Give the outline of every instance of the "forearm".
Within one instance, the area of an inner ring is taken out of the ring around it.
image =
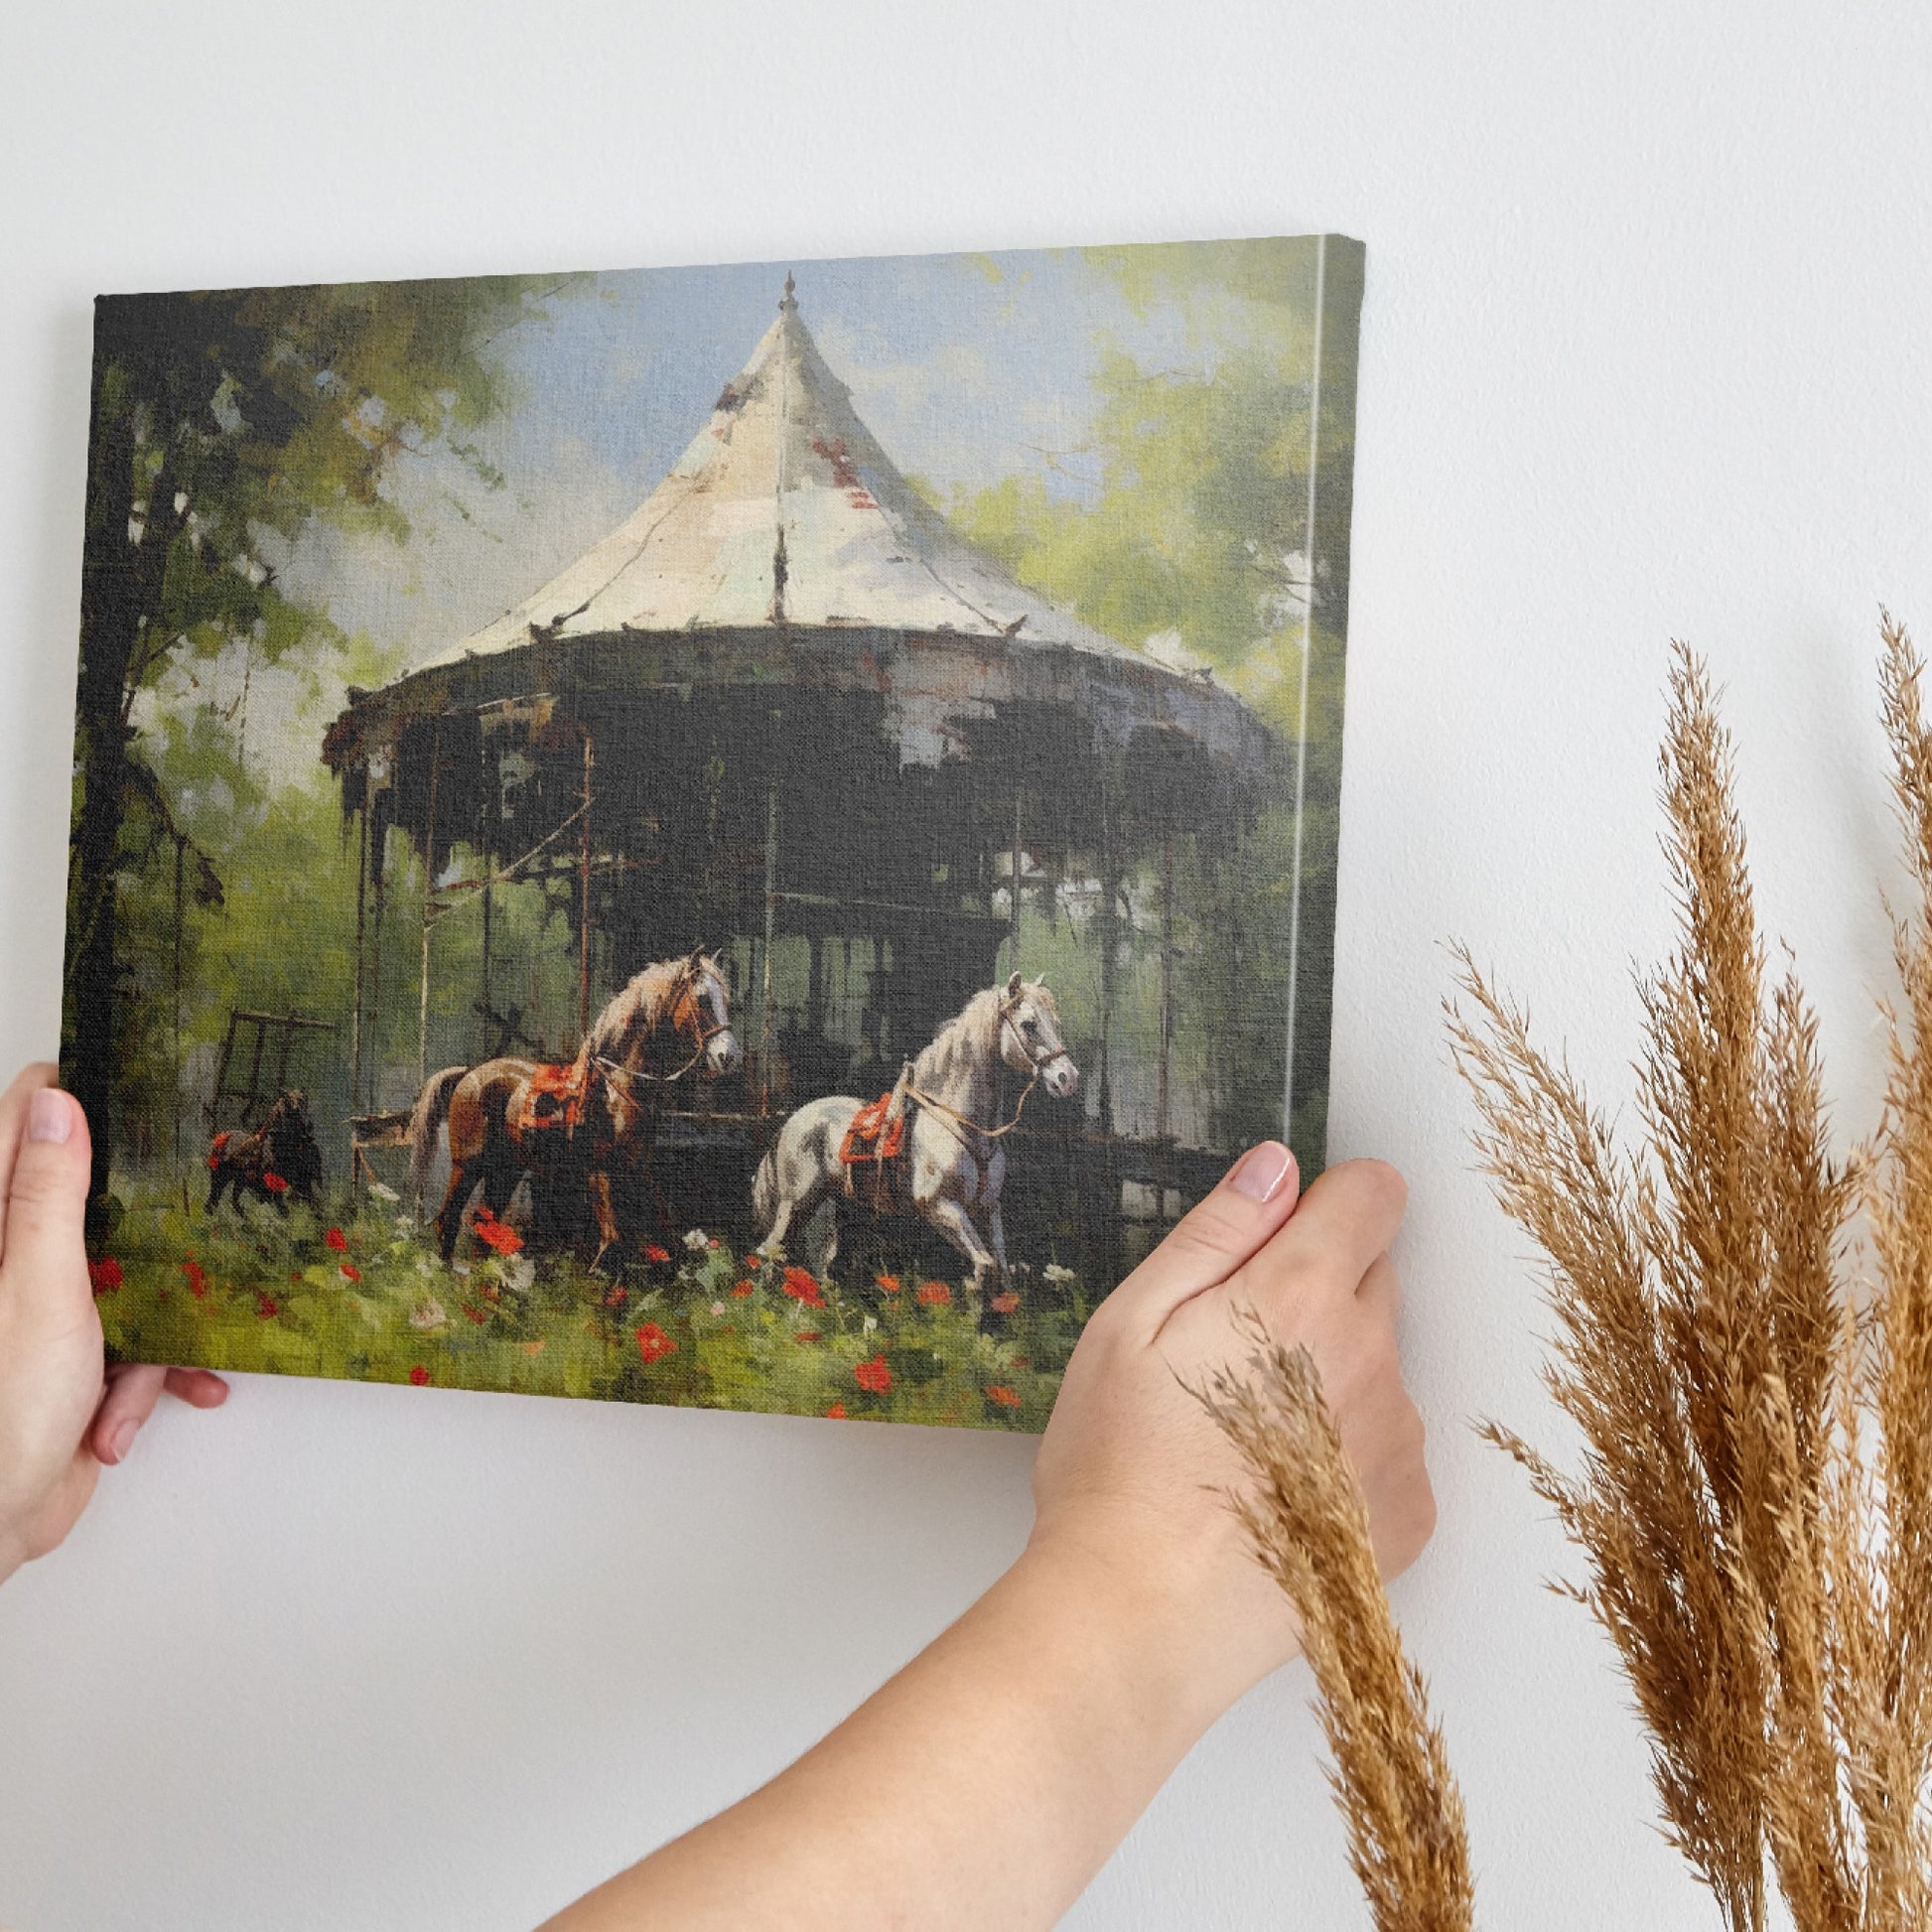
[[[1196,1648],[1175,1624],[1177,1605],[1069,1552],[1034,1549],[941,1636],[808,1754],[762,1789],[613,1880],[552,1922],[552,1932],[608,1932],[636,1927],[813,1928],[1049,1926],[1063,1913],[1225,1701],[1189,1664]]]

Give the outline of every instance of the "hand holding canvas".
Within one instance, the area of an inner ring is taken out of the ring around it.
[[[1365,1490],[1384,1574],[1395,1575],[1419,1554],[1436,1522],[1419,1416],[1401,1381],[1395,1346],[1396,1274],[1387,1252],[1403,1213],[1404,1183],[1385,1164],[1353,1161],[1327,1171],[1300,1199],[1290,1153],[1275,1142],[1253,1149],[1093,1315],[1072,1357],[1035,1465],[1036,1524],[1022,1559],[951,1627],[819,1745],[760,1791],[620,1875],[551,1922],[551,1932],[610,1932],[644,1926],[857,1932],[873,1927],[1043,1929],[1061,1916],[1181,1757],[1239,1695],[1298,1651],[1297,1624],[1216,1494],[1243,1480],[1237,1457],[1188,1388],[1248,1350],[1234,1316],[1253,1310],[1280,1340],[1307,1343]]]
[[[226,1398],[226,1382],[208,1371],[104,1364],[101,1326],[94,1305],[81,1233],[90,1167],[87,1124],[78,1103],[53,1085],[58,1071],[50,1064],[28,1066],[0,1099],[0,1578],[61,1544],[91,1495],[101,1466],[119,1463],[165,1388],[198,1408],[215,1408]]]

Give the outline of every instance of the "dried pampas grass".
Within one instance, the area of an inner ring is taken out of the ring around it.
[[[1321,1397],[1317,1371],[1306,1350],[1285,1348],[1250,1314],[1242,1324],[1254,1346],[1248,1378],[1230,1370],[1214,1375],[1199,1395],[1208,1411],[1243,1456],[1254,1483],[1228,1497],[1260,1561],[1297,1607],[1318,1693],[1318,1712],[1332,1758],[1330,1781],[1346,1821],[1352,1865],[1365,1891],[1378,1932],[1466,1932],[1471,1925],[1472,1889],[1462,1805],[1420,1675],[1403,1654],[1373,1554],[1366,1503]]]
[[[1828,1135],[1816,1022],[1793,973],[1771,976],[1753,905],[1725,737],[1703,664],[1678,649],[1661,772],[1679,939],[1660,971],[1639,983],[1646,1036],[1637,1071],[1638,1135],[1621,1144],[1563,1060],[1536,1047],[1525,1017],[1459,952],[1461,1003],[1448,1008],[1453,1055],[1477,1100],[1476,1150],[1503,1206],[1544,1252],[1555,1330],[1546,1380],[1584,1440],[1573,1469],[1496,1424],[1483,1432],[1520,1462],[1586,1560],[1585,1582],[1557,1587],[1588,1608],[1612,1641],[1650,1738],[1653,1778],[1668,1835],[1712,1892],[1730,1932],[1762,1932],[1777,1892],[1798,1932],[1907,1932],[1932,1918],[1932,750],[1917,656],[1902,626],[1882,618],[1881,705],[1912,897],[1892,925],[1903,1008],[1887,1010],[1889,1070],[1882,1114],[1870,1141],[1838,1160]],[[1467,1927],[1471,1892],[1461,1805],[1417,1672],[1403,1657],[1376,1572],[1365,1511],[1308,1359],[1252,1325],[1251,1372],[1219,1375],[1201,1396],[1248,1463],[1253,1487],[1231,1498],[1261,1561],[1301,1611],[1353,1860],[1380,1928]]]
[[[1882,705],[1915,901],[1894,927],[1906,1014],[1891,1020],[1889,1092],[1875,1140],[1843,1163],[1830,1153],[1814,1018],[1792,974],[1769,980],[1733,798],[1731,757],[1703,665],[1679,649],[1661,768],[1680,937],[1662,971],[1640,985],[1647,1031],[1637,1078],[1641,1139],[1622,1149],[1565,1064],[1534,1046],[1525,1018],[1460,954],[1465,1010],[1449,1009],[1453,1050],[1478,1104],[1477,1151],[1504,1207],[1545,1253],[1556,1331],[1548,1386],[1585,1438],[1580,1469],[1570,1472],[1500,1426],[1485,1432],[1519,1461],[1587,1560],[1587,1582],[1572,1589],[1611,1637],[1651,1738],[1653,1774],[1669,1835],[1711,1889],[1734,1932],[1763,1927],[1773,1880],[1800,1932],[1924,1927],[1932,1910],[1932,1868],[1923,1808],[1932,1742],[1932,746],[1920,700],[1920,664],[1901,625],[1883,619]],[[1867,1215],[1873,1264],[1865,1308],[1855,1314],[1849,1233],[1858,1206]]]

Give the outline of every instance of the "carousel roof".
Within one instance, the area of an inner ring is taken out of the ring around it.
[[[1023,587],[951,530],[904,479],[852,407],[849,391],[826,363],[801,319],[788,277],[779,313],[676,465],[629,519],[521,604],[430,660],[425,669],[539,642],[622,633],[806,626],[998,637],[1139,661],[1142,654],[1091,628]]]

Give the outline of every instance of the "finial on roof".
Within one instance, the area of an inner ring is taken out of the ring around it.
[[[781,313],[795,313],[797,306],[795,298],[795,283],[792,274],[788,271],[784,284],[784,293],[778,306]]]

